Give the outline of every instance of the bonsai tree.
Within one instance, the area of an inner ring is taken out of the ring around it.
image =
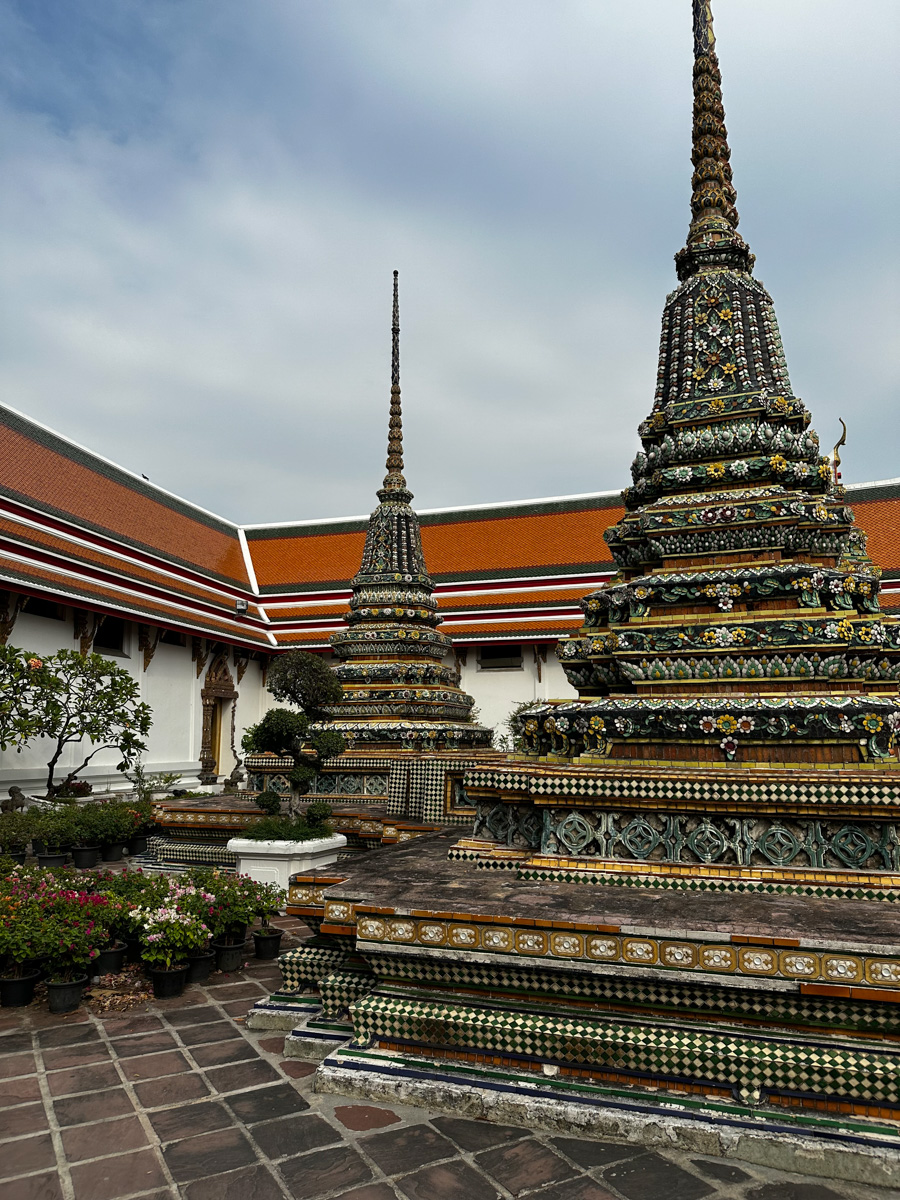
[[[321,657],[304,651],[294,650],[278,657],[268,666],[266,686],[275,699],[298,707],[311,722],[327,722],[330,718],[330,708],[339,702],[343,695],[343,689],[333,670]]]
[[[280,757],[288,757],[294,761],[289,778],[292,788],[292,799],[289,807],[293,810],[297,799],[308,792],[324,759],[341,753],[345,747],[343,738],[332,730],[311,730],[308,718],[303,714],[280,708],[269,710],[258,724],[247,729],[242,741],[243,750],[252,753],[273,753]]]
[[[139,685],[125,669],[93,653],[83,656],[75,651],[63,649],[45,659],[35,671],[35,685],[31,694],[31,716],[36,719],[39,732],[53,744],[53,752],[48,762],[47,797],[55,795],[60,789],[54,782],[57,764],[67,747],[87,740],[92,748],[78,765],[68,772],[61,786],[69,785],[97,753],[114,748],[123,758],[117,769],[123,770],[135,761],[146,748],[145,738],[153,721],[150,706],[139,700]]]

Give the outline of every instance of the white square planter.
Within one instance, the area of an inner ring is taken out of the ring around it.
[[[305,841],[272,840],[264,841],[241,838],[231,838],[227,844],[227,849],[237,855],[237,870],[259,882],[277,884],[286,890],[291,876],[298,873],[314,873],[335,863],[339,852],[348,842],[344,835],[337,834],[330,837]]]

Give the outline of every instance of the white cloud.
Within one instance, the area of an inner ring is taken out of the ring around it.
[[[369,510],[383,470],[388,384],[390,271],[400,268],[408,479],[422,507],[622,487],[653,390],[659,316],[688,220],[690,81],[689,5],[659,0],[628,7],[577,0],[332,0],[327,3],[109,5],[109,24],[99,25],[89,0],[67,0],[60,29],[6,20],[0,187],[0,375],[5,401],[205,507],[242,521],[288,520]],[[827,443],[839,414],[850,422],[846,478],[896,475],[897,177],[895,57],[899,18],[889,0],[867,0],[852,11],[832,0],[732,0],[717,6],[717,27],[742,224],[779,309],[791,373]]]

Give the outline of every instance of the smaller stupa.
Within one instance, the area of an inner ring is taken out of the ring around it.
[[[418,750],[489,747],[492,731],[472,722],[473,698],[459,688],[460,673],[456,666],[443,660],[453,655],[451,639],[437,630],[441,620],[423,554],[420,527],[403,472],[402,422],[399,355],[398,272],[394,272],[393,294],[391,395],[386,477],[377,495],[380,502],[370,517],[361,565],[353,581],[347,630],[332,636],[331,642],[339,662],[336,672],[344,689],[344,699],[330,711],[334,719],[329,727],[341,732],[350,744]]]

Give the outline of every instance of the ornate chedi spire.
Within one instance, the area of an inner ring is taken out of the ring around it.
[[[879,612],[879,577],[827,458],[823,458],[805,406],[792,393],[772,300],[752,274],[753,258],[739,235],[709,0],[694,0],[693,214],[686,247],[675,257],[681,285],[665,302],[655,402],[639,429],[642,445],[632,467],[634,485],[623,493],[627,515],[604,535],[620,570],[617,579],[582,602],[587,620],[580,636],[561,644],[560,656],[582,699],[568,715],[556,710],[550,721],[565,720],[570,752],[580,747],[630,759],[858,764],[862,759],[896,763],[897,681],[900,674],[900,625]],[[561,746],[558,731],[541,742],[541,719],[531,719],[535,746]]]
[[[694,95],[692,160],[694,167],[691,204],[692,219],[686,247],[675,257],[679,279],[685,279],[704,267],[719,264],[751,270],[755,260],[746,244],[736,231],[739,221],[730,163],[730,152],[724,118],[720,70],[716,53],[710,0],[693,0],[694,63],[693,82]]]
[[[378,494],[379,504],[370,517],[360,570],[353,580],[347,631],[334,635],[331,640],[339,664],[335,670],[344,688],[344,699],[333,710],[332,726],[351,742],[427,748],[455,748],[490,745],[491,731],[471,722],[473,699],[459,688],[459,670],[442,659],[452,656],[452,642],[436,628],[441,622],[422,550],[420,527],[403,472],[402,423],[400,382],[398,272],[394,272],[390,415],[385,479]]]

